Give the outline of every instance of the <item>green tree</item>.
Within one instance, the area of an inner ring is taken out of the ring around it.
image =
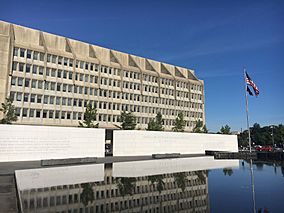
[[[195,173],[198,177],[198,178],[204,185],[206,182],[206,172],[208,171],[204,170],[200,170],[202,171],[195,171]]]
[[[224,168],[223,171],[224,175],[227,176],[225,175],[231,176],[233,174],[233,170],[230,168]]]
[[[123,178],[118,178],[117,181],[117,186],[120,193],[123,197],[128,194],[128,195],[132,195],[134,193],[134,189],[136,185],[136,178],[132,177],[129,178],[125,177],[121,177]]]
[[[203,125],[203,120],[202,122],[199,118],[195,123],[195,127],[193,128],[193,132],[196,133],[208,133],[208,129],[207,129],[206,125]]]
[[[184,130],[186,123],[184,119],[184,117],[183,113],[180,112],[175,120],[174,125],[175,126],[171,129],[175,132],[184,132]]]
[[[95,107],[91,107],[93,106],[90,104],[88,104],[85,111],[84,115],[84,119],[83,122],[80,122],[79,120],[79,127],[92,128],[98,128],[99,124],[100,123],[94,124],[94,123],[96,119],[97,111]]]
[[[257,145],[272,145],[274,139],[274,144],[275,144],[280,147],[283,147],[284,143],[284,127],[282,124],[276,125],[271,125],[262,127],[258,124],[256,123],[251,127],[250,128],[252,144],[253,143]],[[238,137],[239,146],[248,146],[248,131],[246,130],[242,132],[241,132],[239,136]],[[272,132],[273,130],[273,134],[272,136]]]
[[[0,120],[0,123],[3,124],[12,124],[12,122],[16,122],[17,120],[16,110],[14,105],[13,104],[13,100],[9,98],[6,98],[5,103],[2,103],[2,108],[0,108],[0,112],[1,110],[3,113],[3,119]]]
[[[202,129],[203,133],[208,133],[208,130],[205,124]]]
[[[134,115],[130,112],[123,111],[121,114],[120,120],[121,122],[121,128],[124,130],[134,130],[136,126],[136,119]]]
[[[81,202],[85,205],[83,206],[87,206],[89,202],[93,202],[94,200],[94,192],[92,186],[94,186],[90,183],[84,183],[82,184],[81,185],[81,186],[83,189],[80,195],[80,198]]]
[[[163,126],[163,122],[162,115],[160,112],[158,112],[154,120],[153,118],[148,124],[147,130],[152,131],[162,131],[164,130]]]
[[[148,176],[148,181],[151,182],[152,185],[156,185],[157,189],[159,192],[160,194],[161,192],[164,188],[165,183],[164,183],[163,179],[163,175],[154,175],[152,176]]]
[[[231,134],[231,131],[230,133],[231,128],[226,124],[225,126],[222,126],[220,130],[221,134]]]
[[[186,187],[186,178],[187,180],[185,172],[181,172],[179,173],[175,173],[173,174],[175,182],[177,183],[178,189],[179,187],[182,191],[183,193]]]

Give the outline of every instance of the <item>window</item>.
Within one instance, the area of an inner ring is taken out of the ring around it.
[[[41,116],[41,110],[36,110],[36,118],[40,118]]]
[[[26,50],[21,48],[20,51],[20,57],[25,57],[25,52]]]
[[[40,66],[39,69],[39,75],[43,75],[44,67]]]
[[[31,69],[31,65],[30,64],[26,64],[26,73],[30,73]]]
[[[36,88],[36,83],[37,81],[36,80],[32,80],[32,88]]]
[[[45,54],[44,53],[40,53],[40,61],[44,61],[44,56]]]
[[[72,77],[73,73],[69,71],[68,76],[70,77],[68,77],[71,81],[72,79]]]
[[[41,103],[42,99],[42,95],[37,95],[37,103]]]
[[[58,57],[58,64],[61,65],[62,65],[62,60],[63,58],[62,57]]]
[[[24,96],[24,102],[28,102],[29,96],[29,94],[25,93]]]
[[[62,99],[62,105],[66,106],[64,105],[66,105],[66,100],[67,100],[64,96]]]
[[[30,59],[31,59],[32,53],[32,51],[31,50],[27,50],[27,58]]]
[[[16,80],[17,78],[16,77],[12,77],[11,81],[11,85],[16,85]]]
[[[35,101],[35,96],[36,98],[35,94],[31,94],[30,101],[32,103],[36,102]]]
[[[55,88],[55,82],[51,82],[50,86],[51,90],[53,90],[54,92]]]
[[[22,100],[22,93],[19,93],[18,91],[16,99],[17,97],[17,99],[15,100],[20,101]]]
[[[12,70],[17,70],[17,65],[18,63],[17,62],[13,62],[12,66]]]
[[[61,119],[65,119],[65,116],[66,112],[62,111],[61,114]]]
[[[61,78],[61,74],[62,72],[63,71],[59,70],[57,72],[57,77],[60,78]]]
[[[24,108],[23,107],[22,116],[23,117],[27,117],[27,115],[28,109]]]
[[[23,78],[18,78],[18,86],[23,86]]]
[[[47,54],[47,62],[51,62],[51,55],[49,54]]]
[[[47,118],[47,111],[45,110],[43,110],[43,118]]]
[[[38,84],[38,89],[42,89],[43,87],[43,81],[40,81],[39,79]]]
[[[67,71],[64,70],[63,73],[63,78],[66,79],[67,79]]]
[[[34,117],[34,114],[35,110],[34,109],[30,109],[29,116],[30,117]]]
[[[67,86],[66,84],[63,84],[62,91],[65,92],[66,92]]]
[[[49,118],[52,119],[53,117],[54,112],[50,110],[49,113]]]
[[[19,63],[19,71],[22,72],[24,71],[24,64],[23,63]]]
[[[33,74],[37,74],[37,72],[38,66],[34,65],[33,66],[33,72],[32,70]]]
[[[44,104],[48,104],[48,96],[45,95],[44,98]]]
[[[30,83],[30,79],[25,79],[25,87],[29,87]]]
[[[85,75],[85,82],[88,82],[89,78],[89,75]]]
[[[82,74],[80,74],[80,81],[83,81],[84,75]]]
[[[80,61],[80,67],[82,70],[84,66],[84,62],[82,61]]]
[[[18,56],[19,48],[15,47],[14,50],[13,54],[14,56]]]
[[[68,92],[72,92],[73,88],[73,86],[72,85],[68,85]]]
[[[51,69],[50,68],[46,68],[46,76],[49,76],[50,75],[50,71]]]
[[[54,104],[54,96],[50,96],[49,103],[50,104]]]
[[[57,83],[57,91],[61,91],[61,84],[59,83]]]
[[[39,52],[37,52],[35,51],[33,55],[33,59],[36,60],[40,59],[39,58]]]

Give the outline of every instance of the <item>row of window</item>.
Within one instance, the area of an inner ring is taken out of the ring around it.
[[[63,83],[46,81],[33,79],[18,77],[11,77],[11,86],[17,86],[21,87],[22,86],[29,88],[39,89],[43,89],[53,91],[71,93],[83,94],[93,96],[98,96],[103,97],[120,99],[132,101],[140,101],[140,97],[141,95],[125,93],[113,91],[94,88],[88,87],[79,86],[75,86],[72,84],[65,84]],[[159,103],[159,99],[157,97],[147,96],[143,96],[142,102],[146,102],[155,103]],[[169,104],[174,105],[175,101],[171,99],[168,101],[164,101],[162,97],[160,103],[165,104]],[[189,107],[189,102],[181,101],[181,105],[177,104],[178,106],[185,107]],[[198,94],[192,94],[192,98],[201,98],[202,96]],[[139,89],[138,85],[134,84],[134,89]],[[180,94],[185,95],[184,92]],[[175,102],[180,102],[179,100]],[[181,93],[177,93],[178,95]]]
[[[133,105],[117,103],[109,103],[102,101],[99,102],[91,100],[89,101],[81,99],[65,97],[52,96],[46,95],[37,94],[33,94],[17,92],[11,92],[10,95],[13,101],[28,103],[48,104],[50,105],[65,106],[82,107],[86,107],[89,103],[93,107],[98,109],[124,111],[122,110],[128,111],[139,112],[144,113],[155,114],[159,112],[166,116],[171,115],[173,116],[178,114],[180,111],[167,108],[149,107],[137,105]],[[182,113],[187,117],[202,118],[202,112],[193,112],[186,111]]]
[[[44,56],[45,54],[41,52],[30,50],[25,49],[23,48],[19,48],[15,47],[14,50],[13,54],[14,56],[18,56],[24,58],[31,59],[35,60],[44,61]]]
[[[96,209],[92,205],[89,207],[85,207],[85,209],[79,208],[80,210],[78,212],[78,207],[73,209],[72,209],[71,205],[68,210],[56,211],[59,213],[81,213],[86,212],[84,213],[104,212],[117,211],[137,207],[142,205],[146,205],[158,203],[162,200],[167,201],[175,200],[181,198],[176,194],[167,194],[163,196],[150,195],[149,197],[135,198],[124,200],[109,202],[106,204],[99,204],[95,205]],[[72,195],[61,195],[46,197],[42,197],[38,196],[37,198],[32,198],[28,200],[24,199],[23,205],[24,209],[29,209],[50,207],[71,204],[75,203],[79,203],[79,194],[74,194],[74,198]],[[179,207],[177,207],[176,203],[169,202],[168,205],[163,206],[163,210],[161,210],[157,207],[152,206],[152,208],[143,211],[143,213],[168,212],[177,210],[177,208],[182,209],[186,209],[195,207],[196,208],[203,205],[206,205],[207,202],[206,199],[201,199],[196,197],[189,200],[184,200],[181,202],[179,202]],[[205,192],[199,195],[206,195],[206,190],[201,190]],[[183,198],[187,198],[184,195]],[[188,198],[192,198],[189,195]],[[96,196],[94,200],[97,200]]]
[[[94,107],[100,109],[119,110],[123,110],[136,112],[149,113],[156,113],[160,110],[166,115],[175,115],[177,111],[169,108],[153,107],[137,105],[130,105],[126,104],[116,103],[101,101],[97,105],[98,101],[94,100],[87,100],[69,97],[38,94],[34,94],[10,91],[10,97],[15,101],[20,101],[27,102],[53,105],[53,104],[65,106],[82,107],[86,107],[88,102]],[[167,105],[174,104],[175,101],[179,107],[190,107],[188,106],[194,107],[197,109],[202,109],[202,104],[194,103],[190,104],[189,102],[179,101],[170,100],[170,99],[161,98],[161,104]],[[113,98],[130,100],[136,101],[140,101],[140,95],[132,94],[125,93],[113,92]],[[149,96],[143,96],[142,102],[148,103],[148,101],[152,101],[153,97]],[[107,97],[107,93],[112,94],[105,90],[100,90],[100,97]],[[185,116],[189,116],[189,109],[184,112]],[[156,102],[159,98],[155,98]],[[122,94],[122,97],[118,96]]]
[[[17,56],[29,59],[44,61],[44,53],[27,49],[14,47],[14,56]],[[73,59],[68,58],[51,54],[47,54],[47,62],[59,65],[63,65],[69,67],[73,67]],[[86,71],[92,71],[99,72],[99,65],[94,63],[81,61],[77,60],[75,64],[76,68],[84,69]],[[120,69],[105,66],[101,66],[101,73],[120,76]],[[136,72],[123,70],[123,76],[126,78],[135,79],[140,80],[141,74]],[[143,81],[149,82],[158,83],[158,77],[151,75],[143,74]],[[174,86],[174,80],[164,78],[160,78],[160,84],[168,86]],[[189,83],[177,81],[175,85],[179,88],[188,88]],[[202,91],[203,87],[201,85],[191,84],[191,90]],[[18,70],[23,71],[23,65],[22,62]],[[27,65],[27,71],[31,65]]]
[[[21,72],[25,71],[26,73],[30,73],[32,69],[33,74],[43,75],[44,67],[40,66],[20,63],[14,62],[13,65],[13,70],[17,70]],[[46,76],[54,77],[72,80],[73,76],[73,71],[59,70],[48,68],[46,70]],[[85,82],[97,84],[98,82],[98,76],[83,74],[76,73],[75,76],[75,80],[83,81]],[[103,85],[116,87],[120,87],[120,81],[102,77],[100,83]],[[124,81],[123,84],[123,88],[128,89],[140,90],[140,84],[131,82]],[[144,85],[144,91],[147,92],[158,93],[159,88],[154,86],[152,86]],[[169,89],[161,88],[161,94],[169,95],[174,96],[174,91],[173,89]],[[177,91],[177,96],[180,97],[188,98],[190,93],[186,92]],[[11,79],[13,83],[15,79]]]
[[[76,120],[82,120],[83,118],[83,113],[81,112],[69,111],[51,110],[28,108],[18,108],[17,106],[16,110],[16,114],[21,118],[28,118],[26,117],[33,118],[45,119]],[[120,122],[120,115],[119,115],[98,114],[97,117],[97,121],[100,122]],[[138,117],[136,120],[137,124],[148,124],[151,120],[151,118],[145,117]],[[164,123],[162,123],[166,126],[174,126],[175,119],[164,119]],[[185,126],[194,126],[194,122],[190,121],[192,122],[187,121]]]

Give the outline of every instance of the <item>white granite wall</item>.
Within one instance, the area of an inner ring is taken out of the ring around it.
[[[198,133],[187,133],[165,132],[144,131],[128,130],[118,130],[114,131],[113,154],[115,156],[133,156],[159,154],[170,153],[193,154],[204,154],[206,149],[207,150],[224,151],[237,152],[238,148],[237,135],[204,134]]]
[[[68,127],[33,126],[23,125],[0,125],[0,162],[17,161],[29,161],[47,159],[60,159],[69,158],[92,157],[104,157],[105,143],[105,129],[76,128]]]

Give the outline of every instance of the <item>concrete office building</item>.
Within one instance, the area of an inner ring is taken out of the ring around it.
[[[196,120],[201,118],[205,123],[204,104],[204,83],[196,77],[193,70],[188,69],[128,54],[40,31],[0,21],[0,102],[3,103],[6,97],[12,97],[17,110],[18,124],[52,125],[63,126],[78,126],[78,121],[82,120],[87,103],[91,104],[97,108],[97,117],[100,127],[107,128],[117,128],[121,111],[132,111],[137,118],[137,128],[145,129],[149,121],[160,111],[163,115],[165,130],[169,130],[173,127],[175,118],[179,112],[183,112],[186,122],[186,131],[191,131]],[[0,113],[0,119],[4,116]]]

